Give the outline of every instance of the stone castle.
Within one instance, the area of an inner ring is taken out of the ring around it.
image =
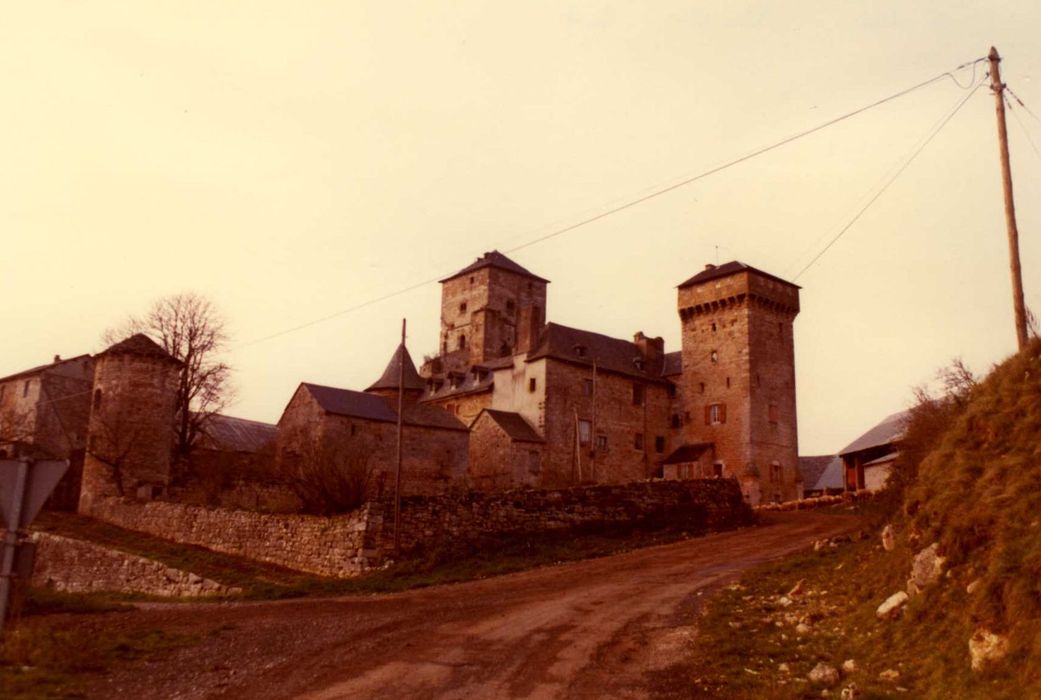
[[[682,333],[681,350],[666,353],[662,339],[637,333],[631,341],[547,322],[547,281],[498,252],[490,252],[442,282],[440,351],[417,368],[404,345],[396,349],[383,375],[364,392],[304,383],[293,393],[276,427],[223,416],[214,417],[209,456],[199,469],[240,464],[253,453],[264,454],[273,476],[314,476],[317,483],[351,491],[356,501],[379,499],[392,489],[397,453],[398,400],[402,399],[402,487],[405,495],[627,483],[652,479],[735,478],[749,504],[801,498],[802,486],[798,463],[792,322],[799,311],[799,287],[737,261],[706,268],[678,286],[678,312]],[[170,497],[174,401],[180,364],[149,339],[138,334],[97,355],[62,360],[0,379],[0,458],[32,448],[38,455],[73,459],[73,484],[65,484],[62,498],[91,513],[94,502],[112,497],[146,500]],[[23,428],[16,440],[8,427],[16,423]]]

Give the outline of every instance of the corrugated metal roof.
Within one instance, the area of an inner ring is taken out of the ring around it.
[[[277,426],[261,422],[217,414],[208,417],[203,424],[203,437],[200,443],[201,448],[238,452],[255,452],[274,441],[277,433]]]
[[[891,444],[903,438],[905,431],[905,426],[909,411],[905,410],[889,416],[838,452],[841,456],[875,447]]]
[[[454,274],[441,280],[441,283],[448,281],[486,267],[494,267],[543,282],[548,283],[549,281],[534,274],[510,259],[498,251],[495,250],[485,253],[473,263]]]
[[[631,342],[588,331],[571,328],[553,323],[547,323],[541,335],[538,346],[527,358],[529,362],[540,358],[549,357],[592,367],[595,359],[599,370],[614,372],[656,382],[664,382],[662,375],[663,360],[659,360],[656,366],[650,366],[644,363],[639,347]]]
[[[732,261],[721,265],[708,267],[679,285],[678,288],[682,288],[743,272],[753,272],[762,276],[795,288],[800,289],[798,285],[738,261]]]
[[[705,451],[713,448],[714,443],[697,443],[682,445],[671,453],[663,460],[662,464],[675,464],[693,462],[697,461]]]
[[[513,440],[523,442],[536,442],[541,443],[545,441],[526,420],[518,413],[483,408],[482,413],[486,414],[495,421],[504,432]]]
[[[332,414],[383,422],[397,423],[397,414],[389,400],[374,394],[304,383],[302,385],[315,399],[324,411]],[[457,419],[442,409],[436,407],[418,404],[405,407],[403,422],[408,425],[466,431],[467,427]]]
[[[366,390],[370,391],[377,389],[398,389],[399,375],[403,376],[404,389],[409,390],[423,390],[427,387],[424,381],[417,372],[415,365],[406,347],[402,344],[397,348],[381,377]],[[401,375],[402,363],[404,364],[403,375]]]

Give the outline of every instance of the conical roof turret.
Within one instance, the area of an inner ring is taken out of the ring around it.
[[[424,391],[426,384],[420,376],[410,355],[404,344],[400,344],[391,359],[381,377],[367,389],[368,392],[384,390],[397,390],[399,386],[399,376],[403,379],[403,387],[405,391]]]

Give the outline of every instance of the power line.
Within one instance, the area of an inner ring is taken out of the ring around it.
[[[957,71],[972,65],[974,79],[977,64],[989,59],[982,57],[961,64],[952,71],[947,71],[881,99],[734,159],[625,203],[505,250],[506,253],[512,253],[563,235],[582,227],[646,202],[774,150],[916,91],[946,78],[950,78],[958,87],[963,88],[953,74]],[[322,323],[389,299],[411,292],[453,274],[449,272],[346,308],[320,318],[242,343],[229,349],[237,349],[257,344]]]
[[[909,157],[870,199],[828,243],[823,249],[819,252],[793,277],[793,282],[797,279],[814,265],[866,212],[910,165],[926,147],[961,109],[984,83],[982,79],[933,130],[925,140],[913,151]]]
[[[1013,109],[1012,101],[1005,96],[1005,102],[1008,107],[1008,111],[1013,115],[1038,158],[1041,160],[1041,152],[1029,132],[1025,124],[1019,115],[1017,110]],[[1026,109],[1025,105],[1017,98],[1015,99]],[[1005,90],[1008,91],[1007,85]]]

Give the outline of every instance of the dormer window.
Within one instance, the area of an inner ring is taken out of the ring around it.
[[[645,363],[642,357],[635,357],[633,360],[633,364],[636,369],[643,371],[645,367]]]
[[[573,348],[574,354],[578,357],[586,357],[587,348],[582,345],[575,345]]]

